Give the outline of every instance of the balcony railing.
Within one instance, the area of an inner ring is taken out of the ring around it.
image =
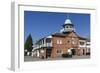
[[[86,47],[86,45],[79,45],[79,47]]]
[[[46,47],[52,47],[52,43],[46,43]]]
[[[52,43],[47,43],[39,45],[34,45],[34,49],[36,49],[44,47],[52,47]]]
[[[85,46],[88,48],[90,48],[90,45]]]
[[[90,42],[85,43],[88,44],[90,44]]]

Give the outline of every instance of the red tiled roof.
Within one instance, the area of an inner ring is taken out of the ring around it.
[[[67,32],[68,33],[63,34],[65,33],[55,33],[51,35],[53,36],[62,37],[66,37],[67,36],[71,33],[73,32]],[[75,33],[77,32],[74,32],[78,37],[79,39],[84,40],[90,41],[91,40],[80,36],[77,34]]]

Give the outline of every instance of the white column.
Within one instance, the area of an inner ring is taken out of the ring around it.
[[[46,38],[44,38],[44,48],[46,45]]]

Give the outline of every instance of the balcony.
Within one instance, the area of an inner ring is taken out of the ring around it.
[[[52,43],[46,43],[46,47],[52,47]]]
[[[52,43],[47,43],[39,45],[34,45],[34,49],[38,49],[44,47],[52,47]]]
[[[80,48],[82,48],[86,47],[86,45],[79,45]]]
[[[46,44],[43,44],[39,47],[52,47],[52,43],[44,43]]]
[[[85,43],[89,45],[90,45],[90,42]]]
[[[88,48],[90,48],[90,45],[85,46]]]

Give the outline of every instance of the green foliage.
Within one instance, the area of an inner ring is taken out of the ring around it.
[[[24,45],[24,49],[25,49],[30,52],[31,52],[33,48],[32,45],[33,47],[33,42],[31,34],[30,33],[26,40]]]

